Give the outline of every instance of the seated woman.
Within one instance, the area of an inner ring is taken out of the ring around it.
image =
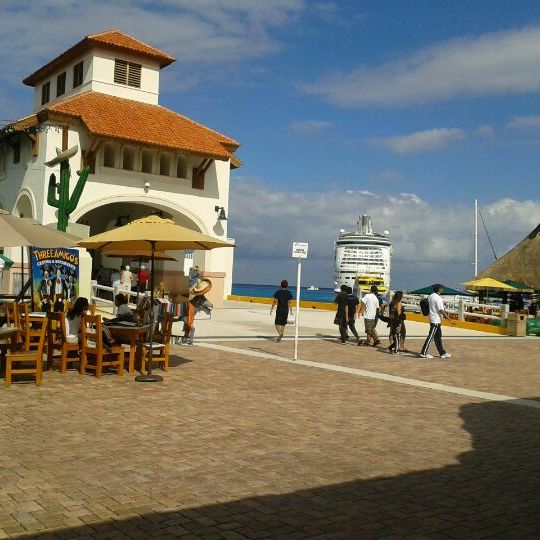
[[[87,298],[83,297],[78,297],[74,303],[71,309],[69,309],[66,315],[66,341],[69,343],[74,343],[78,342],[79,338],[82,316],[89,310],[89,303]]]

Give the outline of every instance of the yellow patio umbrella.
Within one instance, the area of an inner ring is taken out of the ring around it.
[[[133,221],[126,225],[88,238],[78,242],[78,246],[98,250],[105,248],[109,250],[150,250],[151,258],[151,303],[153,307],[154,293],[154,256],[157,249],[161,251],[189,249],[194,250],[208,250],[221,247],[235,247],[233,244],[179,225],[169,219],[165,219],[155,215],[151,215]],[[163,381],[162,376],[152,375],[152,347],[149,348],[148,374],[136,377],[137,382],[148,382]],[[154,325],[152,308],[150,323],[150,342],[152,342]]]
[[[470,290],[477,291],[485,290],[489,290],[509,292],[519,292],[519,289],[500,281],[496,280],[492,278],[482,278],[474,280],[462,283]]]

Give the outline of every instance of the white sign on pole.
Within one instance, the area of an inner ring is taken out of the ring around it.
[[[292,255],[293,258],[307,258],[308,250],[308,243],[300,242],[293,242],[293,246]]]
[[[296,306],[295,329],[294,358],[296,361],[298,357],[298,348],[299,326],[300,293],[301,287],[301,259],[307,258],[308,250],[308,243],[302,242],[293,242],[292,257],[297,259],[298,263],[297,276],[297,283]]]

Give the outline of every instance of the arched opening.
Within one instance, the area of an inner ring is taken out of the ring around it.
[[[114,145],[110,144],[106,144],[104,145],[103,156],[103,166],[112,168],[115,167],[115,149]]]
[[[153,171],[153,154],[151,151],[147,150],[143,150],[142,152],[141,163],[141,171],[144,173],[152,173]]]
[[[27,194],[22,194],[19,198],[16,205],[15,214],[21,217],[32,218],[34,217],[32,203],[30,199]]]
[[[124,225],[136,219],[155,213],[164,218],[172,219],[178,224],[200,232],[200,228],[193,220],[177,211],[163,206],[153,206],[135,202],[113,202],[93,209],[80,216],[77,222],[82,223],[90,227],[89,234],[92,236]],[[179,288],[186,264],[190,266],[195,263],[204,269],[207,252],[200,251],[196,252],[192,264],[191,259],[186,263],[186,257],[191,256],[191,251],[186,252],[181,250],[167,252],[167,254],[176,260],[170,261],[156,261],[154,279],[156,285],[163,281],[171,291]],[[132,272],[139,269],[140,261],[136,258],[128,257],[124,258],[104,256],[100,251],[91,252],[92,256],[92,273],[94,277],[102,266],[106,271],[101,273],[110,276],[113,270],[119,269],[121,265],[130,265]],[[148,268],[150,264],[143,263]]]
[[[135,166],[135,156],[134,149],[130,147],[126,147],[123,149],[122,164],[122,169],[127,170],[133,171]]]

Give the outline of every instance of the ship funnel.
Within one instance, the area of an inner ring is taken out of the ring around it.
[[[371,218],[369,215],[362,215],[361,217],[360,215],[358,222],[357,221],[358,227],[358,232],[363,235],[369,235],[373,234],[373,232]]]

